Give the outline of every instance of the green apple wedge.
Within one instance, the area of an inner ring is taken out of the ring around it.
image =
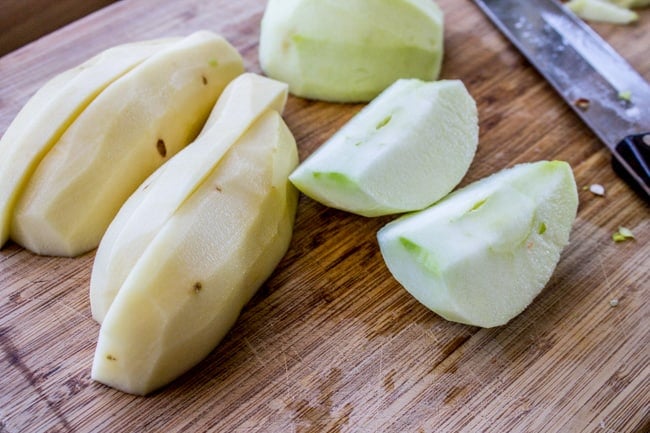
[[[207,31],[200,31],[182,39],[148,58],[107,87],[84,109],[40,162],[16,202],[10,226],[10,237],[29,250],[42,255],[76,256],[96,247],[109,224],[123,203],[146,177],[195,138],[227,83],[243,72],[243,62],[238,52],[222,37]]]
[[[425,80],[438,79],[443,55],[443,13],[433,0],[348,0],[344,1],[320,0],[269,0],[261,23],[259,54],[260,65],[268,76],[289,83],[291,94],[307,98],[339,102],[368,102],[398,78],[419,78]]]
[[[0,247],[8,241],[11,216],[16,201],[39,163],[79,114],[108,86],[147,58],[169,46],[180,38],[171,38],[124,44],[109,48],[80,65],[57,75],[42,86],[28,101],[14,119],[0,140]]]
[[[298,163],[297,147],[293,137],[279,114],[286,96],[286,86],[270,79],[246,74],[234,81],[224,94],[228,100],[214,109],[246,116],[230,122],[219,118],[190,145],[153,174],[125,204],[101,242],[91,278],[91,303],[94,317],[102,321],[91,374],[93,379],[128,393],[144,395],[168,383],[192,367],[212,351],[233,325],[243,307],[272,272],[287,250],[292,234],[298,192],[288,181],[288,175]],[[121,270],[123,266],[127,270],[108,283],[103,278],[110,278],[110,270]],[[122,254],[132,248],[138,250],[125,258]],[[167,187],[174,187],[178,178],[180,186],[170,192]],[[115,292],[110,284],[120,284]]]
[[[428,82],[412,79],[401,79],[394,83],[363,109],[302,163],[289,178],[302,192],[325,205],[365,216],[375,216],[416,210],[427,207],[447,194],[460,182],[472,162],[478,143],[478,117],[476,103],[460,80]]]
[[[565,162],[553,161],[521,164],[499,172],[456,191],[428,209],[404,216],[388,224],[377,233],[380,249],[388,268],[397,281],[421,303],[447,320],[483,327],[491,327],[503,325],[524,310],[546,285],[557,265],[563,248],[567,245],[578,204],[577,191],[571,167]]]
[[[137,261],[160,230],[188,196],[209,176],[218,162],[262,114],[268,111],[283,112],[287,97],[287,84],[245,72],[229,84],[220,97],[202,131],[195,141],[152,174],[124,204],[104,235],[96,254],[91,275],[90,300],[92,317],[101,324],[115,297]]]

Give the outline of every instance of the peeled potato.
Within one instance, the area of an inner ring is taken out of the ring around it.
[[[223,38],[210,32],[200,31],[180,40],[151,56],[105,88],[74,120],[60,138],[42,158],[17,199],[13,208],[9,232],[11,238],[28,249],[43,255],[75,256],[95,248],[122,204],[146,177],[196,137],[222,90],[232,79],[243,72],[242,59],[235,49]]]
[[[109,229],[98,250],[91,280],[91,304],[94,317],[102,323],[92,368],[93,379],[129,393],[146,394],[166,384],[199,362],[217,345],[234,323],[243,307],[272,272],[287,250],[291,238],[298,193],[288,181],[288,175],[298,162],[296,143],[280,116],[286,95],[286,85],[246,73],[230,85],[215,109],[224,115],[209,124],[199,138],[151,176],[124,206]]]
[[[21,110],[10,125],[0,140],[0,247],[8,240],[11,216],[16,202],[42,158],[48,153],[68,127],[91,102],[108,86],[148,58],[175,43],[179,38],[172,38],[120,45],[106,50],[82,64],[57,75],[40,88]]]

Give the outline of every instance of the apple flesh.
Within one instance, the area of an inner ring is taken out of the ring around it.
[[[269,0],[261,23],[259,58],[263,70],[268,76],[288,83],[292,94],[306,98],[340,102],[368,102],[399,78],[417,78],[425,80],[436,80],[439,74],[443,55],[443,13],[432,0]]]
[[[0,140],[0,247],[8,240],[11,217],[16,201],[41,160],[50,150],[69,126],[88,105],[108,86],[146,59],[176,42],[179,38],[173,38],[125,44],[109,48],[80,65],[59,74],[42,86],[30,99],[16,116]]]
[[[243,72],[243,62],[238,52],[222,37],[207,31],[200,31],[178,41],[147,59],[107,87],[84,109],[40,162],[16,202],[10,229],[10,237],[26,248],[38,254],[62,256],[76,256],[97,247],[101,237],[122,204],[147,176],[195,138],[223,89],[234,78]]]
[[[402,79],[397,81],[363,109],[309,157],[291,174],[290,179],[302,192],[325,205],[365,216],[375,216],[416,210],[427,207],[447,194],[459,183],[469,168],[477,147],[478,139],[478,118],[476,103],[460,80],[449,80],[426,82],[415,79]]]
[[[93,379],[128,393],[145,395],[168,383],[195,365],[215,348],[235,322],[243,307],[272,272],[287,250],[292,234],[298,193],[288,181],[288,175],[298,163],[297,147],[294,139],[278,112],[286,98],[286,85],[262,77],[245,74],[234,81],[224,93],[228,103],[216,106],[215,110],[246,115],[233,123],[218,119],[207,126],[198,139],[155,172],[127,202],[101,242],[91,280],[91,305],[94,317],[102,321],[91,373]],[[104,269],[123,269],[117,279],[104,281],[108,272]],[[259,104],[249,98],[256,95],[261,98]],[[130,252],[126,258],[120,252]]]
[[[483,327],[491,327],[503,325],[524,310],[547,284],[559,260],[562,249],[567,245],[578,202],[577,191],[572,171],[567,163],[558,161],[522,164],[505,170],[458,190],[430,208],[401,218],[388,224],[377,233],[382,255],[388,268],[397,281],[420,302],[447,320]]]

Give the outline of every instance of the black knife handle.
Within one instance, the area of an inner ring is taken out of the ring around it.
[[[622,178],[648,203],[650,203],[650,132],[642,134],[631,135],[622,140],[615,148],[612,162],[615,172]]]

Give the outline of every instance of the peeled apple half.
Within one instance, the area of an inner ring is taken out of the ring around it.
[[[298,193],[288,181],[288,175],[299,162],[295,140],[280,116],[287,94],[286,84],[252,74],[244,74],[231,83],[220,98],[211,117],[197,140],[152,174],[124,205],[102,239],[92,272],[90,294],[93,317],[102,323],[92,369],[93,379],[129,393],[146,394],[164,385],[188,370],[212,351],[234,323],[243,307],[272,272],[287,250],[291,238]]]
[[[326,205],[365,216],[374,216],[418,210],[430,205],[450,192],[463,178],[473,159],[478,143],[478,116],[476,103],[460,80],[427,82],[416,79],[401,79],[394,83],[363,109],[311,155],[291,174],[290,180],[305,194]]]
[[[377,233],[382,255],[390,271],[399,283],[420,302],[447,320],[483,327],[502,326],[525,309],[547,284],[559,260],[561,252],[568,242],[578,203],[577,191],[572,171],[568,163],[557,161],[542,161],[517,165],[460,189],[429,208],[403,217],[388,224]]]
[[[12,239],[33,252],[46,255],[75,256],[95,248],[122,204],[146,177],[196,137],[220,94],[230,81],[243,72],[243,63],[239,54],[224,38],[207,31],[201,31],[169,44],[153,54],[111,83],[77,114],[46,153],[32,160],[33,170],[15,185],[13,208],[3,212],[10,215],[9,234]],[[30,126],[35,129],[44,128],[47,119],[43,118],[41,122]]]
[[[306,98],[340,102],[367,102],[399,78],[418,78],[424,80],[436,80],[439,74],[443,55],[443,13],[433,0],[269,0],[261,23],[259,56],[261,67],[268,76],[289,83],[291,93]]]

